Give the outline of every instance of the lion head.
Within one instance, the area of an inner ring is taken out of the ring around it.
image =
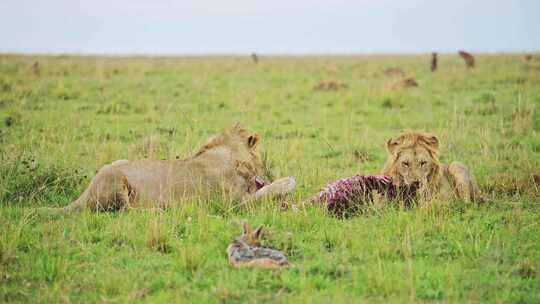
[[[433,194],[439,187],[442,175],[442,170],[441,165],[438,159],[439,146],[439,142],[436,136],[425,132],[417,131],[406,131],[394,139],[389,139],[386,144],[388,155],[388,159],[382,174],[392,176],[395,186],[416,187],[424,196]]]
[[[197,153],[196,152],[195,157],[211,152],[216,152],[222,155],[225,153],[232,159],[236,161],[241,171],[249,171],[249,175],[255,176],[261,174],[263,167],[259,147],[261,139],[259,135],[246,129],[237,123],[233,128],[228,129],[221,133],[210,137]]]

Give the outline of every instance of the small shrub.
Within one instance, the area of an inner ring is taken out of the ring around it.
[[[322,158],[326,158],[330,159],[331,158],[335,158],[341,156],[342,152],[338,151],[327,151],[321,155]]]
[[[6,127],[11,127],[20,123],[22,119],[22,115],[18,112],[11,112],[5,119],[5,123]]]
[[[496,98],[495,94],[494,94],[490,92],[485,92],[478,96],[473,100],[476,103],[482,103],[486,104],[491,103],[495,103]]]
[[[505,174],[499,174],[492,177],[484,187],[485,192],[494,194],[495,196],[504,197],[523,196],[521,195],[528,196],[536,197],[539,195],[539,191],[535,186],[534,180],[530,176],[532,175],[524,173],[523,176],[509,176]]]
[[[50,202],[60,197],[67,198],[71,198],[77,195],[79,186],[86,176],[78,169],[74,169],[61,167],[55,164],[43,164],[38,160],[31,156],[22,156],[15,159],[0,159],[0,185],[3,190],[0,194],[0,203],[7,204],[31,204],[37,202],[46,201]]]
[[[540,108],[537,108],[534,112],[532,117],[532,121],[533,129],[536,131],[540,131]]]
[[[158,219],[151,220],[151,222],[148,228],[147,242],[147,246],[152,249],[165,254],[171,252],[172,248],[169,243],[170,243],[170,239],[166,232],[165,225]]]
[[[483,116],[492,115],[497,113],[498,111],[498,107],[494,104],[496,103],[491,103],[487,105],[479,108],[478,108],[476,112],[480,115]]]
[[[12,88],[10,83],[9,83],[5,80],[4,79],[0,79],[0,92],[6,93],[11,91]]]
[[[524,279],[536,277],[538,273],[538,266],[535,262],[530,259],[527,258],[519,263],[517,266],[517,273],[520,277]]]
[[[385,98],[382,103],[382,107],[385,108],[391,108],[393,107],[392,100],[389,98]]]
[[[169,150],[168,141],[164,139],[158,134],[153,134],[143,138],[136,146],[136,152],[141,155],[145,158],[155,159],[169,154]]]
[[[159,127],[155,130],[161,134],[167,135],[171,137],[173,136],[177,133],[177,129],[173,127],[171,128]]]
[[[399,109],[403,108],[403,105],[398,102],[393,101],[391,98],[387,97],[388,98],[385,98],[381,104],[382,107],[388,109]]]
[[[264,179],[268,181],[272,181],[276,178],[275,177],[273,173],[273,166],[274,166],[272,161],[269,157],[268,153],[266,151],[262,153],[263,175]]]
[[[137,114],[143,114],[149,111],[148,110],[147,107],[143,104],[136,105],[126,101],[122,101],[118,102],[113,102],[106,104],[101,105],[97,110],[95,114],[114,114],[114,115],[134,113]]]
[[[190,275],[194,275],[197,271],[205,265],[206,259],[205,252],[199,248],[194,246],[189,247],[191,248],[184,248],[180,255],[180,264],[182,269]]]
[[[41,273],[44,279],[49,283],[53,283],[61,277],[63,273],[63,265],[59,257],[45,253],[44,253],[41,259]]]
[[[372,161],[376,159],[375,155],[367,151],[360,148],[353,151],[353,155],[354,159],[362,163]]]

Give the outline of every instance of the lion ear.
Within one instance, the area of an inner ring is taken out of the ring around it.
[[[432,150],[437,151],[438,151],[439,147],[439,141],[437,137],[433,135],[429,134],[427,134],[427,135],[423,137],[423,140]]]
[[[253,148],[256,147],[260,140],[260,139],[259,135],[255,134],[248,137],[248,144],[249,148]]]
[[[387,141],[386,146],[387,150],[389,154],[394,155],[396,154],[398,146],[399,146],[399,142],[398,141],[391,138]]]

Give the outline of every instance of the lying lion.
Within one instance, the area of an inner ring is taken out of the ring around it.
[[[404,185],[409,187],[413,186],[419,189],[419,194],[425,199],[429,200],[439,193],[443,195],[454,195],[458,198],[467,201],[481,201],[481,196],[480,191],[477,183],[474,177],[462,163],[454,161],[449,165],[441,164],[438,159],[439,149],[439,141],[435,135],[418,131],[407,131],[398,136],[397,138],[388,140],[386,145],[388,153],[388,160],[382,172],[383,175],[390,176],[393,180],[396,186]]]
[[[119,210],[134,207],[143,206],[166,207],[168,203],[179,198],[216,193],[220,193],[224,196],[244,201],[244,202],[281,196],[291,192],[295,186],[294,178],[282,178],[266,186],[260,177],[263,167],[258,149],[260,137],[256,134],[238,126],[232,128],[210,138],[204,146],[193,156],[184,160],[119,160],[101,168],[80,197],[62,210],[68,212],[79,211],[87,208],[95,211],[100,210]]]

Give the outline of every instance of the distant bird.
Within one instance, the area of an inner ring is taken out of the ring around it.
[[[257,64],[259,60],[257,54],[253,53],[251,54],[251,58],[253,62],[253,63]]]
[[[475,61],[474,56],[467,52],[462,50],[461,49],[458,53],[463,59],[464,60],[467,67],[470,68],[474,68],[475,64]]]
[[[437,70],[437,53],[435,52],[432,53],[431,64],[431,71],[434,72]]]

